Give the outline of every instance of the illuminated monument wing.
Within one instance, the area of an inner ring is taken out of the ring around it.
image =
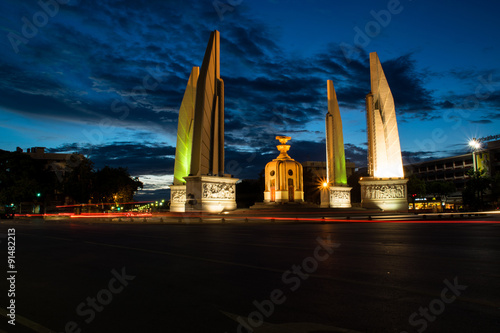
[[[179,111],[176,152],[174,171],[174,185],[183,185],[187,182],[183,178],[188,176],[190,172],[193,136],[193,130],[194,114],[196,95],[196,90],[199,73],[199,67],[193,67]]]
[[[224,85],[220,75],[220,38],[218,30],[211,34],[201,68],[193,67],[179,113],[179,118],[177,138],[176,157],[174,169],[174,183],[171,187],[171,211],[181,212],[189,210],[209,211],[213,212],[236,209],[236,201],[235,184],[238,179],[224,174]]]
[[[371,93],[366,96],[367,122],[368,150],[368,172],[370,177],[360,180],[363,207],[370,208],[379,208],[385,210],[394,210],[407,211],[406,180],[404,176],[394,100],[377,54],[374,52],[370,54]]]
[[[347,208],[351,207],[350,196],[351,187],[347,187],[347,178],[345,156],[343,137],[342,122],[336,94],[332,80],[327,80],[328,111],[325,121],[326,123],[326,153],[328,189],[329,198],[326,200],[322,200],[322,206],[329,206],[333,208]],[[323,202],[329,202],[325,205]]]
[[[190,170],[192,150],[194,114],[196,95],[196,90],[199,73],[199,67],[193,67],[188,82],[179,112],[176,151],[174,169],[174,183],[170,186],[171,192],[171,196],[170,207],[171,211],[181,212],[185,211],[186,195],[185,177],[189,176]]]
[[[220,77],[220,43],[219,32],[215,31],[211,35],[204,58],[199,77],[196,97],[195,114],[196,121],[194,125],[193,147],[191,165],[191,175],[195,176],[206,175],[223,176],[224,172],[224,86],[223,81]]]
[[[374,52],[370,53],[371,93],[367,95],[366,103],[367,107],[367,126],[369,149],[369,174],[373,177],[381,178],[384,177],[404,178],[399,137],[396,116],[394,100],[377,54]]]

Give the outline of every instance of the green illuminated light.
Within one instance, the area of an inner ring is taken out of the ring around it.
[[[189,176],[190,172],[192,151],[193,135],[193,129],[194,111],[196,95],[196,87],[199,74],[199,68],[195,66],[192,70],[180,108],[179,113],[177,136],[176,153],[174,169],[174,185],[180,185],[185,184],[184,176],[185,177]]]

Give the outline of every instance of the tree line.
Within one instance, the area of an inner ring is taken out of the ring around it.
[[[488,208],[497,208],[500,195],[500,173],[495,174],[492,178],[484,169],[472,170],[468,170],[463,190],[461,191],[463,204],[468,210],[480,210]],[[451,181],[437,181],[427,182],[418,178],[414,174],[409,177],[407,188],[409,196],[415,197],[423,197],[426,195],[431,195],[445,198],[451,194],[457,192],[455,184]]]
[[[0,151],[0,204],[6,204],[28,202],[50,203],[55,202],[62,204],[122,202],[128,202],[133,201],[133,197],[136,191],[143,187],[143,183],[136,177],[132,177],[126,168],[121,167],[115,168],[106,166],[101,169],[95,169],[92,160],[78,154],[72,154],[68,160],[49,163],[45,160],[32,158],[28,155],[21,152]]]

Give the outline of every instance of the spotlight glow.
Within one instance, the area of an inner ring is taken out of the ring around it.
[[[481,143],[475,139],[473,139],[469,141],[469,146],[476,150],[481,148]]]

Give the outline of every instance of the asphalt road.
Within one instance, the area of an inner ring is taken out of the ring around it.
[[[3,275],[7,275],[7,233],[9,228],[15,228],[15,296],[16,326],[9,325],[6,310],[10,298],[5,297],[11,286],[3,278],[0,332],[228,332],[285,333],[302,332],[500,332],[500,224],[434,223],[328,223],[192,224],[134,225],[49,222],[34,219],[29,223],[17,221],[0,224]]]

